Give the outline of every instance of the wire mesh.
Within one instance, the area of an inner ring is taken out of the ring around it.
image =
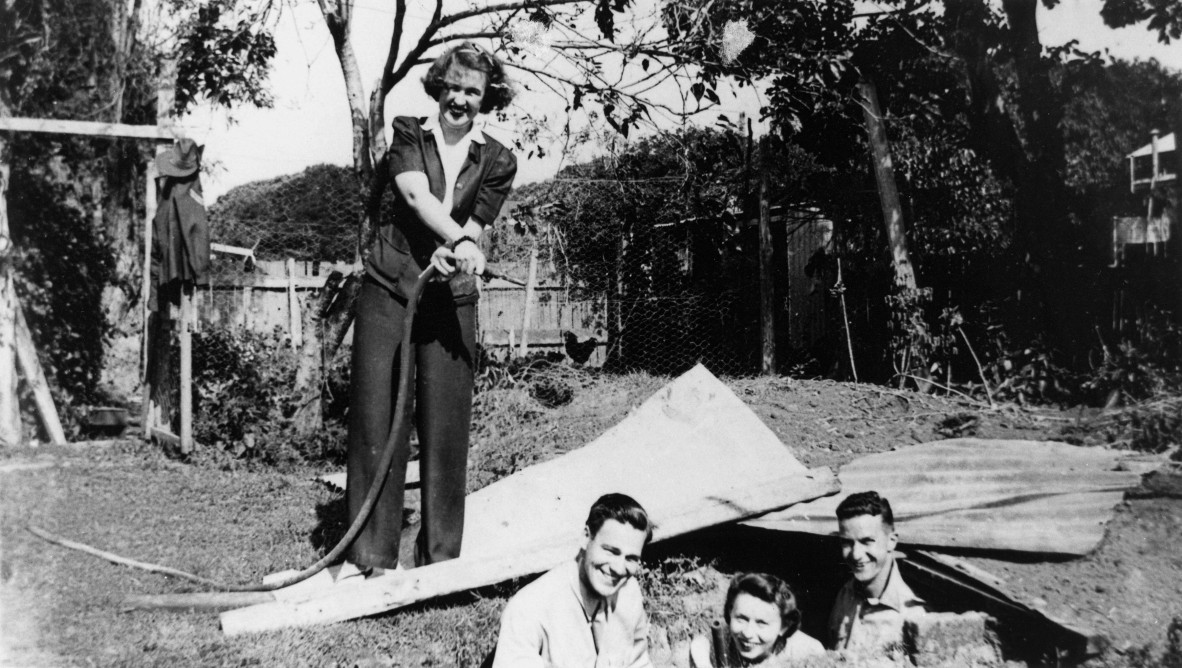
[[[484,284],[479,311],[480,342],[486,359],[541,353],[615,372],[681,373],[700,361],[717,374],[744,375],[760,371],[760,326],[756,228],[751,220],[672,216],[654,209],[651,218],[604,220],[594,226],[577,226],[557,214],[527,229],[515,223],[510,205],[507,215],[481,240],[490,261],[502,274],[524,280],[530,275],[530,256],[536,257],[533,291],[497,280]],[[197,422],[211,428],[197,439],[243,439],[242,424],[287,419],[297,408],[291,398],[299,371],[298,353],[308,337],[316,336],[326,276],[333,271],[357,271],[353,261],[361,212],[357,188],[347,169],[319,167],[299,175],[246,186],[228,194],[210,210],[211,234],[216,247],[211,284],[198,293],[198,333],[194,341]],[[799,274],[808,255],[828,242],[823,229],[780,221],[775,224],[791,230],[783,252],[798,259],[788,269]],[[803,301],[823,299],[827,291],[798,286],[780,301],[784,309],[804,314]],[[323,366],[347,367],[347,347],[333,359],[321,360]],[[216,403],[217,419],[200,415]],[[242,415],[228,416],[229,405]]]

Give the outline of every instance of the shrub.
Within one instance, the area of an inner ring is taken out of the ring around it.
[[[276,464],[315,460],[340,460],[344,455],[345,430],[335,411],[341,407],[330,401],[331,410],[321,430],[306,434],[297,433],[290,421],[299,404],[291,389],[295,386],[296,356],[281,330],[260,333],[242,328],[210,327],[193,335],[194,438],[200,443],[217,448],[235,457]],[[347,389],[348,375],[339,362],[330,369],[328,387],[343,395],[341,381]]]

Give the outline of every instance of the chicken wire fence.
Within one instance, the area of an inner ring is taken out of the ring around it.
[[[728,231],[730,241],[721,242],[718,221],[654,219],[650,221],[607,220],[596,226],[575,227],[554,219],[524,231],[509,217],[481,239],[491,264],[502,274],[525,282],[533,274],[532,290],[494,279],[483,284],[478,311],[480,344],[487,360],[539,353],[609,370],[677,374],[700,362],[717,374],[744,375],[758,372],[760,347],[758,269],[755,253],[755,229],[749,223]],[[321,344],[319,314],[332,294],[324,289],[333,271],[347,274],[358,270],[354,260],[361,209],[356,187],[345,169],[306,178],[283,178],[234,190],[209,209],[214,254],[210,284],[196,291],[193,354],[195,437],[204,442],[245,429],[251,420],[293,412],[300,355],[308,341]],[[347,377],[347,340],[335,356],[321,355],[325,383]],[[219,420],[202,422],[202,405],[219,405]],[[817,296],[805,294],[796,307]],[[241,404],[228,412],[227,402]],[[740,252],[724,252],[726,244]]]
[[[528,278],[534,256],[537,287],[528,320],[529,347],[560,352],[573,361],[601,366],[609,370],[676,374],[701,361],[716,373],[731,375],[753,373],[758,365],[758,292],[752,290],[752,276],[729,277],[712,272],[702,256],[717,258],[717,249],[704,253],[694,224],[632,224],[612,219],[593,229],[579,229],[557,222],[545,223],[526,235],[496,227],[490,236],[488,254],[504,273]],[[490,285],[481,298],[481,329],[485,340],[498,346],[518,343],[527,321],[523,290]]]

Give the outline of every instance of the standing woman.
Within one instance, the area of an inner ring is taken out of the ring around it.
[[[395,117],[388,158],[395,199],[392,215],[383,219],[365,266],[366,274],[357,303],[353,345],[347,474],[347,497],[350,523],[358,514],[372,481],[383,472],[376,470],[391,429],[399,372],[399,354],[408,297],[419,274],[430,264],[444,280],[429,283],[419,303],[412,340],[416,347],[415,420],[419,437],[422,489],[421,524],[415,547],[415,566],[456,558],[461,550],[475,352],[476,276],[485,270],[485,258],[476,241],[498,214],[516,175],[516,159],[509,149],[482,131],[477,115],[506,107],[513,95],[500,60],[489,51],[467,41],[436,58],[423,80],[426,92],[438,102],[438,114],[426,119]],[[361,568],[391,569],[398,567],[409,444],[401,443],[374,511],[350,549],[349,559]]]

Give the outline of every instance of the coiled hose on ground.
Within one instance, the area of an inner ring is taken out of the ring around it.
[[[397,446],[408,438],[409,420],[404,419],[411,391],[414,359],[411,335],[419,300],[425,287],[437,271],[430,265],[418,277],[407,300],[406,316],[404,320],[397,394],[390,433],[379,463],[381,474],[374,479],[356,517],[344,535],[328,554],[310,566],[290,576],[269,583],[244,585],[225,583],[167,567],[135,561],[55,536],[37,527],[26,525],[27,530],[46,541],[91,554],[124,565],[184,579],[218,591],[231,592],[266,592],[284,588],[308,579],[338,561],[363,527],[374,507],[386,480]],[[505,278],[487,269],[483,275],[486,278]]]

